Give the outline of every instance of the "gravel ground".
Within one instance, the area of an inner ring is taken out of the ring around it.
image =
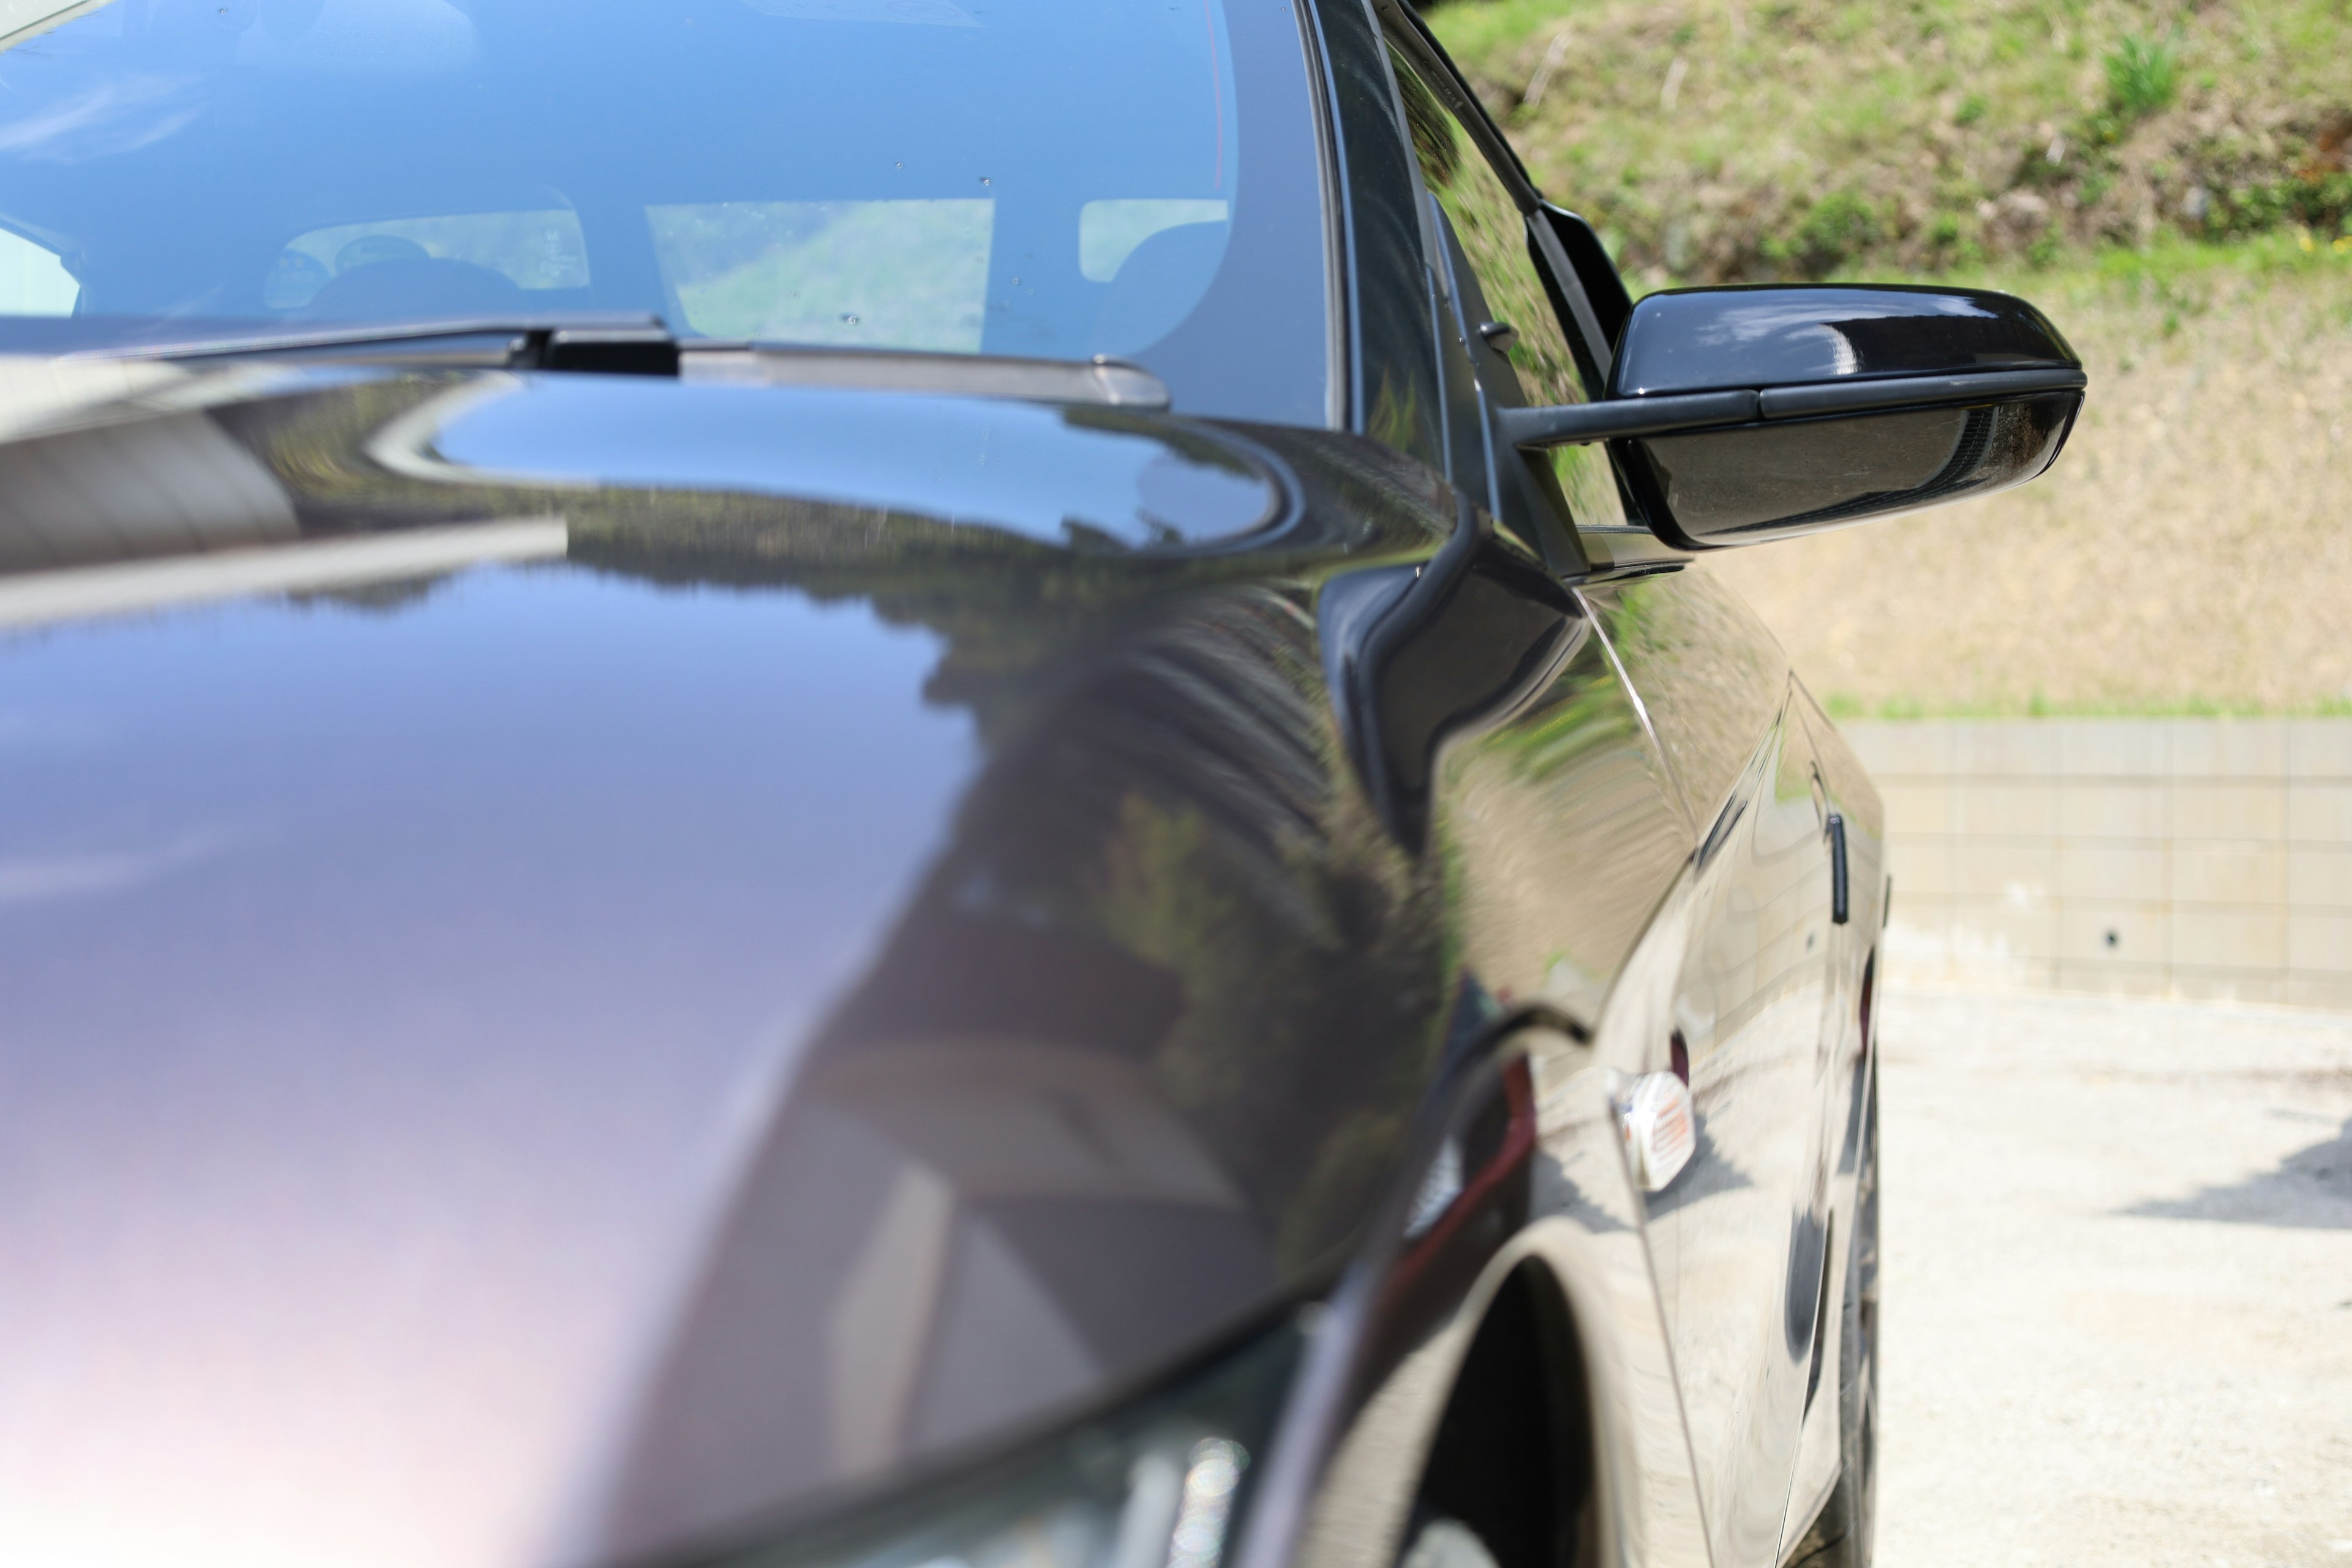
[[[2250,1007],[1912,990],[1888,994],[1883,1023],[1882,1463],[1877,1555],[1890,1568],[1953,1564],[2352,1565],[2352,1017]]]

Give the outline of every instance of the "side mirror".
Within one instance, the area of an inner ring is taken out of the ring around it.
[[[1523,448],[1611,440],[1654,532],[1677,549],[1719,547],[1835,528],[1873,517],[1988,493],[2033,479],[2054,462],[2080,407],[2086,382],[2078,359],[2049,321],[2026,301],[1991,291],[1883,286],[1822,285],[1699,289],[1652,294],[1633,305],[1615,348],[1606,397],[1593,404],[1498,410],[1502,436]]]

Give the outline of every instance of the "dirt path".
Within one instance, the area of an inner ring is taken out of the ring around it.
[[[2215,1005],[1912,992],[1889,995],[1882,1031],[1884,1152],[1883,1458],[1877,1555],[1890,1568],[1997,1564],[2352,1567],[2352,1017]]]
[[[2016,283],[2059,321],[2084,358],[2092,382],[2086,410],[2057,467],[2040,481],[1989,499],[1797,541],[1711,555],[1706,563],[1746,595],[1786,644],[1800,673],[1822,698],[1882,708],[2025,712],[2037,700],[2059,710],[2305,710],[2352,702],[2352,652],[2342,629],[2352,590],[2352,255],[2309,274],[2250,279],[2225,267],[2182,286],[2201,302],[2184,314],[2161,291]]]

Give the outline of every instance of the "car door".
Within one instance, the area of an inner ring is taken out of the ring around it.
[[[1394,830],[1444,864],[1463,972],[1507,1016],[1553,1021],[1527,1036],[1550,1044],[1527,1051],[1536,1173],[1525,1235],[1554,1237],[1610,1350],[1613,1393],[1639,1476],[1622,1521],[1646,1563],[1704,1564],[1708,1545],[1636,1196],[1625,1188],[1614,1088],[1664,1065],[1662,1005],[1617,1006],[1619,994],[1664,997],[1675,954],[1694,832],[1679,790],[1586,602],[1561,581],[1586,575],[1571,524],[1621,520],[1606,455],[1570,448],[1530,460],[1490,437],[1495,407],[1585,399],[1589,384],[1535,259],[1526,191],[1499,168],[1465,91],[1403,15],[1383,8],[1388,73],[1419,177],[1412,216],[1427,264],[1436,415],[1433,450],[1467,510],[1454,543],[1423,568],[1373,569],[1325,584],[1318,605],[1335,687],[1348,693],[1351,743]],[[1412,1497],[1409,1473],[1386,1467],[1417,1450],[1360,1435],[1343,1446],[1342,1483],[1327,1504],[1333,1541],[1361,1547]]]
[[[1578,596],[1594,626],[1589,658],[1608,660],[1631,685],[1625,704],[1667,776],[1681,835],[1675,856],[1633,857],[1608,834],[1585,831],[1599,799],[1496,790],[1474,819],[1488,837],[1509,831],[1509,847],[1459,827],[1469,897],[1515,880],[1550,895],[1520,894],[1508,913],[1470,922],[1490,943],[1557,952],[1554,964],[1493,963],[1489,984],[1528,986],[1572,1009],[1607,999],[1613,1024],[1638,1014],[1656,1039],[1620,1040],[1610,1066],[1622,1084],[1664,1070],[1685,1080],[1696,1108],[1697,1146],[1687,1166],[1652,1196],[1646,1230],[1716,1562],[1768,1564],[1774,1558],[1799,1444],[1822,1286],[1828,1201],[1817,1068],[1830,997],[1831,863],[1817,763],[1778,646],[1736,599],[1694,571],[1589,587]],[[1400,14],[1390,18],[1390,61],[1423,184],[1451,459],[1456,489],[1470,489],[1475,469],[1460,427],[1475,416],[1481,433],[1486,504],[1500,522],[1552,563],[1587,562],[1553,537],[1552,530],[1622,528],[1625,517],[1605,451],[1594,446],[1527,456],[1492,440],[1496,407],[1580,401],[1591,392],[1528,225],[1535,213],[1503,169],[1498,140],[1424,33]],[[1666,924],[1673,974],[1623,981],[1623,948],[1580,966],[1573,910],[1594,889],[1638,875],[1643,910]],[[1475,777],[1475,758],[1543,725],[1524,714],[1455,755]],[[1666,1004],[1650,1022],[1642,985],[1663,986]]]
[[[1831,1015],[1825,1021],[1813,1094],[1822,1105],[1820,1128],[1831,1140],[1821,1152],[1832,1195],[1823,1263],[1824,1293],[1806,1378],[1805,1418],[1781,1534],[1783,1556],[1801,1542],[1847,1464],[1871,1462],[1866,1449],[1858,1458],[1846,1450],[1872,1440],[1859,1426],[1874,1366],[1870,1347],[1875,1322],[1875,1231],[1869,1171],[1870,1044],[1876,938],[1885,908],[1883,806],[1866,773],[1825,714],[1799,683],[1793,703],[1814,752],[1827,805],[1836,817],[1832,851],[1843,847],[1844,876],[1832,868],[1833,898],[1843,889],[1844,921],[1833,908],[1828,979]],[[1842,1408],[1841,1378],[1858,1378],[1858,1393],[1853,1423]],[[1849,1333],[1859,1337],[1854,1346],[1842,1342]]]
[[[1825,1047],[1838,1040],[1844,1009],[1832,980],[1834,866],[1820,764],[1779,648],[1743,605],[1696,569],[1587,592],[1654,725],[1698,827],[1687,943],[1675,984],[1666,1050],[1691,1093],[1697,1139],[1690,1163],[1650,1197],[1648,1234],[1717,1563],[1768,1565],[1776,1559],[1810,1394],[1829,1248],[1831,1161],[1821,1085]]]
[[[1639,969],[1691,855],[1689,823],[1673,783],[1586,605],[1521,548],[1481,521],[1465,521],[1444,551],[1419,569],[1370,569],[1325,584],[1318,610],[1353,751],[1386,823],[1443,880],[1449,947],[1467,1017],[1499,1030],[1511,1135],[1481,1135],[1475,1114],[1431,1164],[1370,1336],[1381,1351],[1360,1373],[1377,1388],[1339,1450],[1304,1562],[1315,1568],[1392,1563],[1403,1544],[1430,1430],[1412,1414],[1443,1393],[1446,1357],[1463,1350],[1441,1328],[1496,1254],[1543,1257],[1574,1291],[1610,1427],[1636,1462],[1605,1520],[1566,1494],[1544,1504],[1580,1515],[1565,1525],[1641,1543],[1633,1561],[1703,1568],[1707,1555],[1673,1364],[1612,1102],[1616,1083],[1643,1071],[1656,1029],[1611,1002]],[[1466,1206],[1504,1190],[1521,1194],[1517,1207],[1483,1218]],[[1541,1567],[1499,1548],[1503,1568]]]

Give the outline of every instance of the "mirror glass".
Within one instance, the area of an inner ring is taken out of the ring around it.
[[[1759,424],[1729,430],[1628,442],[1638,489],[1647,489],[1687,544],[1736,544],[1759,537],[1817,531],[1873,517],[1990,492],[2033,478],[2053,460],[2081,395],[2060,392],[2009,402]]]

